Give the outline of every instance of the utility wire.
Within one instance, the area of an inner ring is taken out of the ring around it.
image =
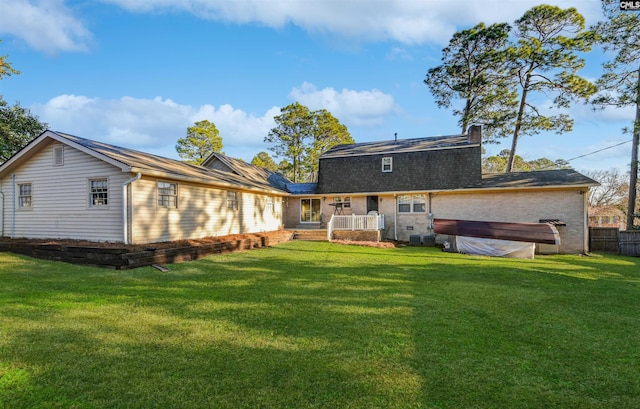
[[[586,154],[582,155],[566,160],[568,162],[577,159],[592,155],[615,147],[631,142],[632,142],[632,140],[628,140],[614,145],[597,150]]]

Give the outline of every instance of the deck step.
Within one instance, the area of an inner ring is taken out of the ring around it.
[[[296,229],[293,234],[293,240],[319,241],[327,241],[327,229]]]

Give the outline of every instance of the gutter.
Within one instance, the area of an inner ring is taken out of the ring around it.
[[[138,172],[136,176],[126,181],[122,185],[122,198],[123,220],[123,233],[124,245],[129,244],[128,223],[128,212],[127,187],[134,182],[138,180],[142,177],[142,173]],[[133,209],[133,202],[132,207]]]
[[[272,188],[257,186],[252,186],[244,184],[237,184],[221,181],[216,181],[214,182],[209,179],[193,176],[175,174],[157,171],[136,167],[132,167],[131,172],[143,173],[147,176],[153,176],[163,179],[181,181],[202,184],[216,187],[264,194],[269,193],[279,196],[291,196],[288,192]]]

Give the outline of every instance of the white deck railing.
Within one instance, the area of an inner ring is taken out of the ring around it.
[[[347,216],[333,215],[327,225],[327,237],[330,241],[334,230],[382,230],[384,227],[384,215],[357,215],[353,214]]]

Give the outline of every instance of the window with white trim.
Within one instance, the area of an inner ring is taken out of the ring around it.
[[[383,157],[382,160],[382,172],[392,172],[392,157]]]
[[[177,183],[158,181],[157,185],[158,207],[177,208],[178,188]]]
[[[24,209],[28,209],[32,208],[32,183],[25,183],[23,184],[18,184],[18,208]]]
[[[267,197],[266,202],[266,211],[271,213],[275,212],[274,202],[274,198],[272,197]]]
[[[232,191],[227,191],[227,208],[230,209],[238,209],[238,192]]]
[[[349,197],[335,197],[334,199],[334,203],[338,204],[338,203],[342,205],[342,208],[351,208],[351,198]]]
[[[98,178],[96,179],[89,179],[89,201],[90,207],[99,207],[108,205],[108,178]]]
[[[426,213],[426,195],[399,195],[398,198],[398,213]]]

